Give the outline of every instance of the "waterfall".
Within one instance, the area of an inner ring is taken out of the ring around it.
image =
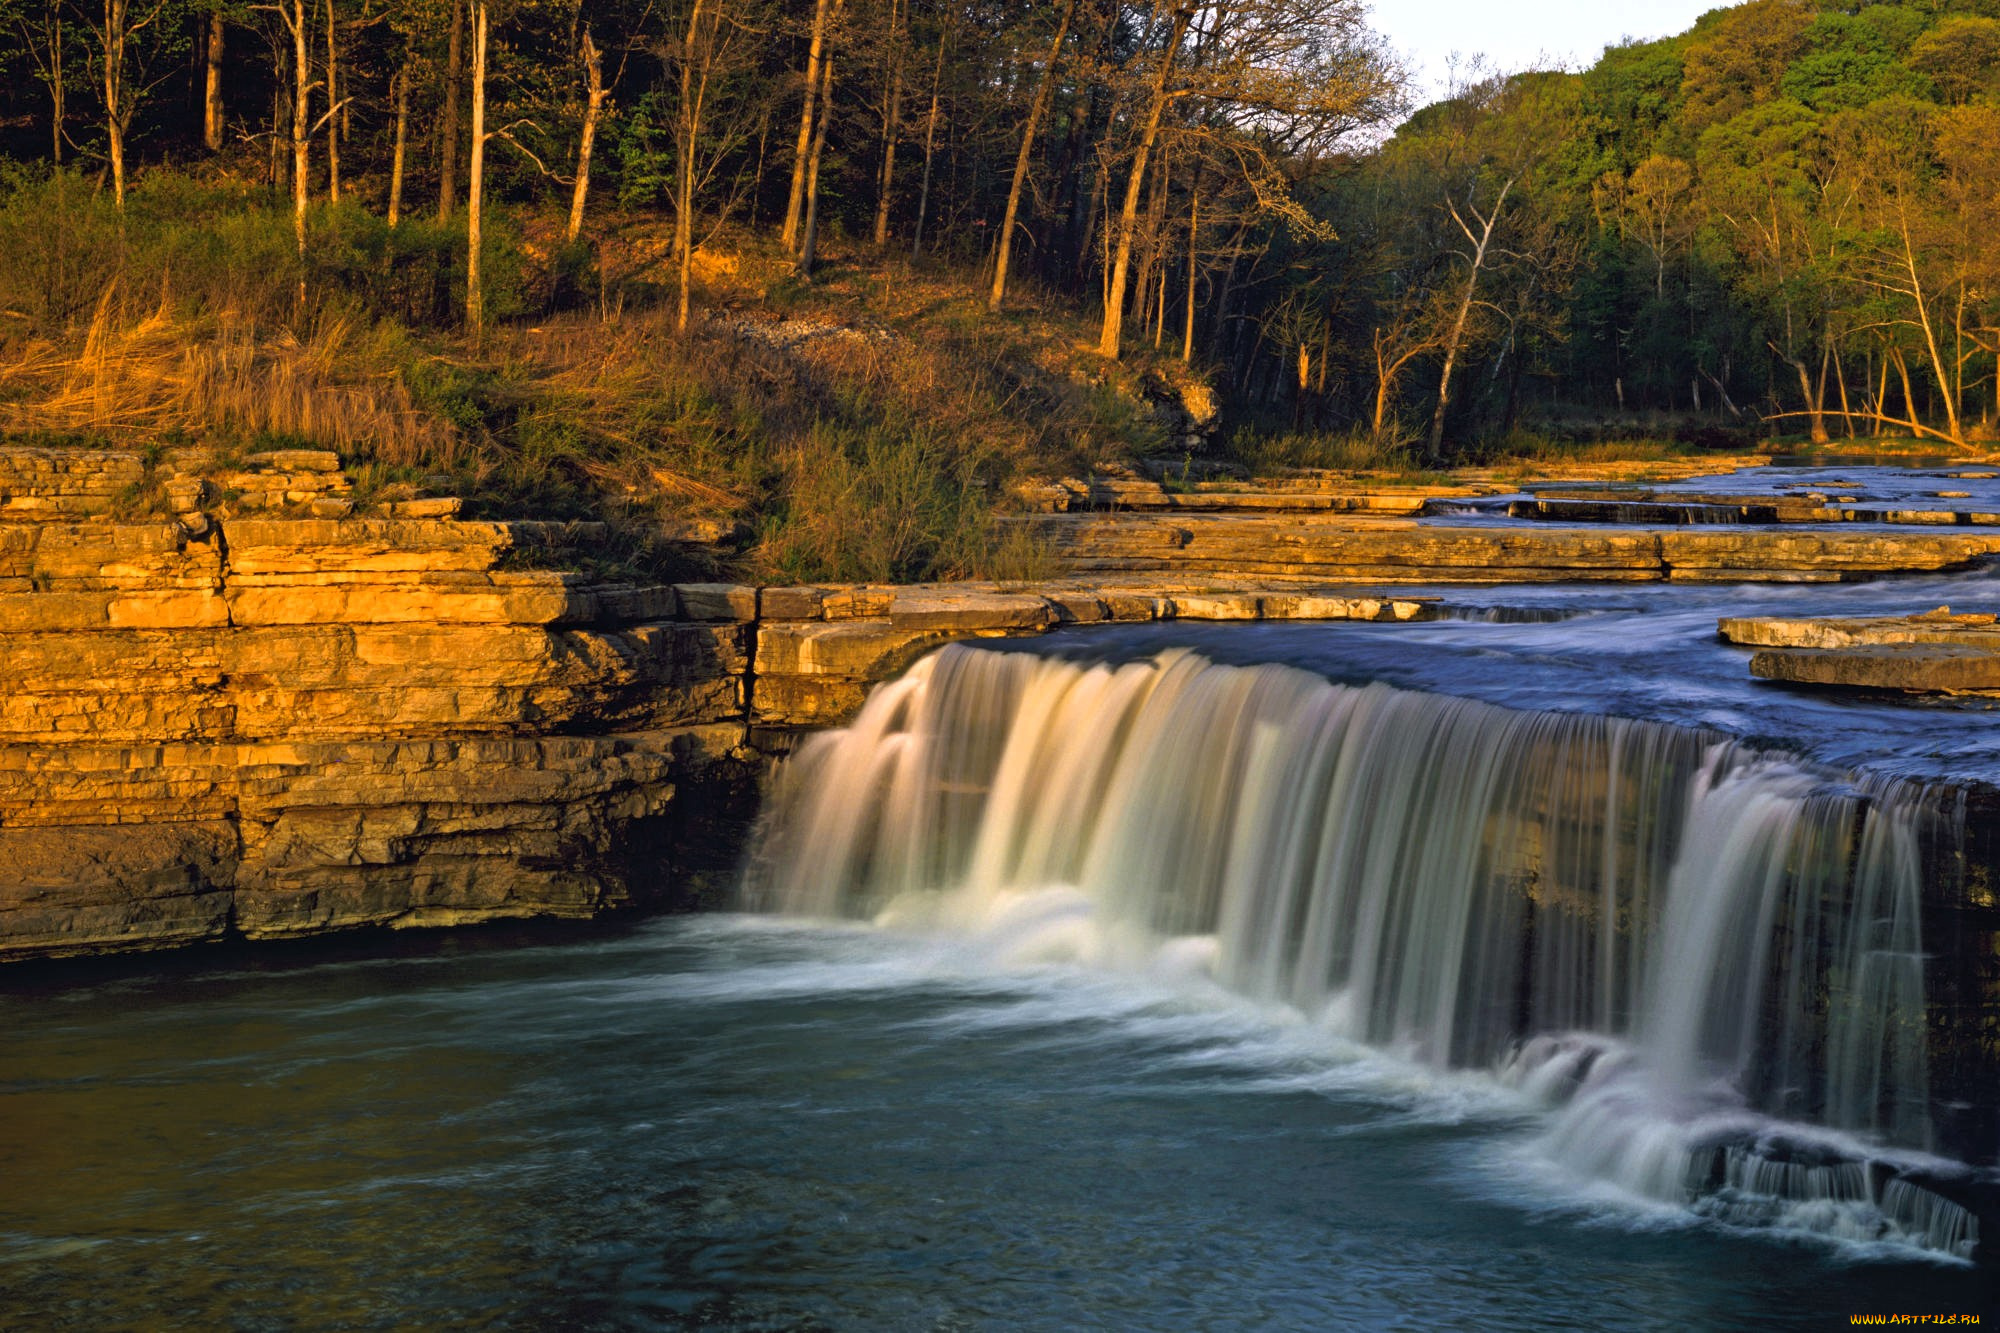
[[[1026,654],[948,647],[876,691],[850,728],[810,737],[777,774],[745,882],[751,907],[947,931],[1008,921],[1017,957],[1115,961],[1169,946],[1239,994],[1292,1008],[1344,1036],[1439,1066],[1484,1068],[1552,1106],[1546,1149],[1565,1167],[1722,1216],[1918,1242],[1965,1254],[1979,1244],[1975,1215],[1917,1182],[1933,1169],[1920,911],[1922,827],[1936,804],[1923,787],[1830,773],[1711,733],[1626,719],[1523,711],[1375,685],[1349,688],[1285,666],[1223,667],[1181,650],[1125,665],[1083,665]]]

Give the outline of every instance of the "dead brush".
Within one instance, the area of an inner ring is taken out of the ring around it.
[[[173,431],[228,437],[267,435],[294,438],[401,466],[423,463],[450,466],[463,450],[458,430],[417,406],[392,363],[344,318],[323,317],[301,339],[289,329],[267,331],[230,313],[183,319],[163,304],[137,317],[127,316],[108,290],[75,349],[39,340],[0,367],[0,422],[17,431],[77,432],[108,436],[157,435]]]

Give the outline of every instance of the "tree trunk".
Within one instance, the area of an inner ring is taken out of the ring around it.
[[[204,145],[210,153],[219,152],[223,146],[224,114],[222,95],[222,68],[225,50],[225,27],[222,13],[218,10],[210,15],[207,27],[205,47],[204,110]]]
[[[269,183],[274,191],[287,191],[289,187],[286,165],[288,160],[282,144],[288,141],[291,99],[290,88],[291,80],[287,71],[288,64],[281,50],[274,59],[271,123],[269,142]]]
[[[935,143],[940,110],[941,75],[947,44],[945,34],[940,34],[938,51],[936,57],[926,130],[922,177],[919,200],[913,229],[912,262],[920,257],[933,175]]]
[[[809,277],[816,259],[820,169],[831,116],[834,75],[833,55],[830,51],[822,57],[818,120],[812,140],[807,167],[805,212],[796,271],[802,276]]]
[[[1187,286],[1181,358],[1184,364],[1191,364],[1194,344],[1198,274],[1197,264],[1198,258],[1197,242],[1199,227],[1199,194],[1197,190],[1191,197],[1191,204],[1186,276]]]
[[[602,80],[602,54],[595,45],[589,29],[585,27],[581,39],[581,49],[587,77],[587,103],[578,148],[572,201],[565,239],[573,244],[580,234],[589,190],[591,161],[594,141],[608,93]],[[690,41],[693,23],[698,22],[701,7],[698,2],[695,7],[695,17],[690,20]]]
[[[108,152],[114,187],[115,207],[123,214],[126,184],[125,137],[129,114],[125,101],[124,70],[124,48],[128,33],[128,0],[104,0],[102,42],[104,104],[108,137]]]
[[[51,97],[52,162],[59,169],[63,163],[66,86],[66,77],[63,64],[63,11],[58,5],[51,3],[45,7],[42,25],[38,34],[30,38],[23,30],[38,73]]]
[[[1160,275],[1155,271],[1165,268],[1168,230],[1166,223],[1166,203],[1171,190],[1172,163],[1170,154],[1163,149],[1160,154],[1158,170],[1154,172],[1145,208],[1145,230],[1142,237],[1135,237],[1135,244],[1141,248],[1131,318],[1139,323],[1143,331],[1149,319],[1157,320],[1159,312],[1151,294]]]
[[[1830,437],[1825,426],[1821,395],[1816,390],[1808,367],[1802,358],[1784,357],[1785,363],[1792,367],[1798,377],[1810,425],[1810,440],[1817,445],[1827,443]]]
[[[1955,443],[1963,443],[1958,404],[1951,391],[1952,381],[1943,364],[1916,262],[1914,246],[1906,213],[1901,219],[1900,233],[1903,247],[1903,259],[1911,284],[1910,293],[1915,304],[1932,368],[1943,397],[1948,427],[1948,438]],[[1910,403],[1910,416],[1913,423],[1917,420],[1915,405]]]
[[[484,313],[481,267],[483,188],[486,58],[489,20],[487,0],[474,0],[473,64],[471,96],[471,136],[468,177],[466,320],[470,337],[476,349],[483,335]]]
[[[306,297],[306,278],[307,208],[309,200],[310,63],[308,41],[309,16],[305,0],[292,0],[291,11],[283,11],[293,39],[293,101],[290,126],[293,217],[297,257],[299,265],[295,296],[298,313],[303,314]]]
[[[1116,360],[1120,351],[1123,318],[1134,233],[1146,167],[1158,134],[1168,100],[1167,87],[1189,19],[1189,11],[1179,10],[1174,14],[1167,49],[1162,53],[1160,67],[1152,89],[1147,112],[1117,225],[1117,237],[1105,299],[1098,351],[1105,356]]]
[[[448,38],[445,77],[445,93],[440,129],[438,216],[441,222],[449,220],[455,206],[457,159],[459,140],[459,107],[463,91],[463,34],[466,0],[453,0]]]
[[[401,209],[406,163],[409,71],[407,64],[398,70],[393,80],[393,91],[395,119],[391,177],[387,217],[388,224],[392,229],[398,225]]]
[[[677,277],[676,332],[684,333],[689,323],[693,238],[694,191],[697,155],[709,73],[707,63],[719,14],[704,11],[708,0],[694,0],[683,42],[676,141],[677,154],[676,207],[674,245]],[[709,19],[709,44],[702,43],[701,25],[705,16]],[[698,57],[702,62],[699,78],[695,75]]]
[[[808,162],[814,138],[816,103],[823,77],[822,68],[831,0],[816,0],[809,50],[803,100],[786,215],[781,234],[781,243],[788,252],[796,251],[804,212],[807,183]]]
[[[748,198],[748,226],[754,231],[757,225],[764,184],[771,117],[770,107],[767,103],[760,117],[756,161],[752,185]]]
[[[1855,435],[1853,415],[1841,357],[1835,356],[1832,361],[1840,400],[1844,431],[1844,438],[1852,439]]]
[[[1008,275],[1011,246],[1021,197],[1028,174],[1035,135],[1050,98],[1062,49],[1075,8],[1076,0],[1068,0],[1060,14],[1040,78],[1025,121],[998,240],[994,277],[988,301],[989,311],[998,312],[1004,298]]]
[[[900,134],[904,85],[904,65],[907,45],[904,30],[908,8],[899,6],[898,0],[891,0],[891,39],[894,46],[889,92],[884,117],[881,163],[877,184],[878,194],[873,233],[873,243],[878,249],[886,246],[894,177],[894,166]]]
[[[334,0],[324,0],[326,8],[326,59],[325,80],[328,109],[326,120],[328,168],[329,168],[329,201],[337,204],[340,198],[339,117],[340,103],[337,92],[337,78],[338,66]]]
[[[1442,457],[1442,443],[1452,375],[1475,298],[1477,285],[1494,230],[1514,181],[1509,179],[1496,197],[1491,212],[1483,217],[1468,205],[1468,210],[1482,226],[1476,238],[1453,204],[1449,206],[1454,220],[1473,245],[1466,281],[1445,346],[1445,356],[1441,372],[1439,388],[1428,437],[1428,454],[1434,459]],[[1622,409],[1622,380],[1620,390]]]

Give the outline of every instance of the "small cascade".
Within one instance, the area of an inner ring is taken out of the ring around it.
[[[1618,718],[1518,711],[1375,685],[1348,688],[1288,667],[1223,668],[1185,651],[1110,667],[953,646],[877,690],[850,728],[811,737],[778,773],[745,882],[752,907],[942,931],[1005,931],[1011,958],[1120,964],[1168,955],[1247,997],[1292,1008],[1343,1036],[1437,1065],[1488,1069],[1552,1109],[1543,1149],[1559,1167],[1736,1222],[1780,1225],[1969,1254],[1980,1244],[1975,1211],[1938,1192],[1927,1071],[1921,839],[1939,804],[1925,788],[1827,773],[1710,733]]]
[[[1553,624],[1603,614],[1605,608],[1597,607],[1527,606],[1517,605],[1476,605],[1454,603],[1438,607],[1438,618],[1479,623],[1514,625],[1525,624]]]

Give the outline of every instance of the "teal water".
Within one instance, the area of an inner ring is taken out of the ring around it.
[[[1826,1329],[1866,1313],[1993,1313],[1992,1274],[1898,1250],[1736,1229],[1559,1176],[1532,1147],[1545,1114],[1483,1074],[1446,1074],[1341,1042],[1281,1010],[1251,1007],[1190,976],[999,965],[974,942],[728,916],[658,919],[527,946],[503,933],[17,973],[0,999],[0,1324],[15,1328],[1034,1329]]]

